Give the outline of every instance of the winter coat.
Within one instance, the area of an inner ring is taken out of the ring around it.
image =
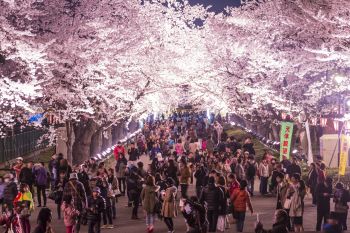
[[[180,169],[180,184],[189,184],[190,178],[191,178],[191,174],[190,170],[188,166],[185,167]]]
[[[66,204],[64,201],[61,206],[61,209],[63,213],[64,222],[65,226],[72,226],[76,224],[76,219],[79,214],[79,211],[74,208],[71,204]]]
[[[239,181],[244,180],[246,176],[245,173],[244,166],[243,168],[242,164],[237,164],[236,169],[235,167],[235,172],[236,176]]]
[[[312,192],[315,191],[318,181],[318,174],[316,169],[312,169],[308,174],[307,186],[310,188]]]
[[[157,191],[158,192],[160,187],[158,186],[150,186],[146,185],[142,190],[141,195],[142,205],[144,209],[148,214],[156,212],[155,211],[155,206],[157,201],[160,201],[156,198],[158,197]]]
[[[116,174],[118,178],[124,178],[125,176],[126,169],[127,163],[127,161],[125,157],[121,158],[120,157],[117,161],[117,163],[115,168]]]
[[[208,186],[204,188],[200,198],[200,202],[204,204],[205,202],[208,210],[219,211],[220,207],[221,206],[217,203],[221,203],[224,197],[224,194],[220,188],[215,186],[215,184],[208,184]]]
[[[177,209],[176,198],[177,188],[174,186],[173,186],[166,189],[164,198],[163,199],[162,210],[161,212],[163,217],[169,218],[173,218],[177,216]]]
[[[80,211],[81,211],[86,204],[86,199],[87,201],[85,189],[82,183],[76,180],[70,180],[70,181],[66,183],[64,188],[63,195],[63,196],[70,195],[73,197],[74,206]]]
[[[324,210],[326,212],[330,212],[330,199],[332,192],[332,188],[331,186],[327,187],[323,182],[316,185],[315,192],[316,196],[317,208],[320,209]],[[327,195],[329,196],[324,196],[325,193],[329,194]]]
[[[299,185],[293,186],[293,184],[289,190],[289,194],[288,192],[287,197],[290,197],[291,201],[291,205],[289,215],[291,217],[302,217],[303,215],[304,209],[304,205],[303,205],[306,192],[305,190],[301,190],[299,189]]]
[[[32,169],[31,169],[27,167],[23,167],[19,175],[19,181],[20,183],[24,183],[30,186],[33,185],[34,181],[34,175]]]
[[[138,160],[140,155],[138,149],[136,148],[132,148],[128,150],[129,158],[130,161],[134,161]]]
[[[247,206],[251,207],[251,203],[250,196],[247,190],[236,189],[231,197],[234,207],[234,210],[238,212],[246,212]]]
[[[11,182],[7,184],[6,185],[4,191],[4,196],[3,194],[4,202],[7,203],[12,203],[16,196],[17,196],[18,192],[17,186],[15,182]]]
[[[87,219],[91,221],[100,221],[101,217],[101,213],[102,213],[106,210],[106,206],[105,199],[99,195],[96,199],[91,196],[91,197],[88,198],[88,204]]]
[[[20,206],[27,208],[31,211],[34,211],[34,201],[32,195],[33,194],[29,191],[24,193],[19,192],[13,202],[15,207]]]
[[[42,166],[34,168],[34,172],[35,180],[36,185],[41,186],[46,186],[47,182],[47,173],[46,169]]]
[[[124,155],[125,155],[125,150],[124,146],[116,146],[114,150],[114,155],[116,160],[118,160],[119,156],[120,153]]]
[[[194,177],[196,178],[196,185],[197,187],[206,186],[207,184],[207,176],[208,172],[206,168],[204,167],[202,167],[194,173]]]
[[[283,209],[285,201],[286,201],[287,197],[288,191],[290,187],[289,183],[285,182],[283,182],[277,185],[277,209]]]

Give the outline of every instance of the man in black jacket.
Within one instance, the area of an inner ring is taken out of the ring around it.
[[[207,232],[216,232],[218,218],[219,212],[219,206],[221,206],[217,203],[221,203],[224,197],[224,194],[221,189],[216,186],[214,177],[209,177],[208,183],[207,187],[204,188],[201,196],[200,201],[202,204],[206,204],[207,208],[207,218],[209,222],[209,231]]]
[[[131,144],[131,148],[128,151],[129,157],[129,161],[136,161],[138,160],[140,155],[138,150],[135,146],[135,144],[132,140]]]
[[[100,195],[100,189],[97,187],[95,187],[92,192],[92,196],[88,198],[87,218],[88,220],[88,232],[91,233],[100,233],[101,214],[106,210],[106,205],[105,201]]]
[[[207,211],[205,207],[205,206],[200,203],[199,202],[197,197],[193,196],[191,198],[186,200],[184,204],[184,207],[182,213],[184,217],[189,228],[190,229],[186,232],[189,233],[206,233],[207,231],[208,224],[207,217]]]
[[[326,180],[317,184],[315,192],[316,197],[317,209],[317,218],[316,231],[321,231],[321,228],[322,222],[323,220],[324,224],[329,217],[330,211],[330,200],[332,193],[332,178],[328,177],[327,176]]]
[[[196,179],[196,194],[199,199],[204,186],[205,187],[207,185],[208,171],[204,166],[203,164],[199,164],[201,165],[197,165],[196,170],[194,174],[194,176]]]
[[[32,170],[33,166],[33,162],[28,162],[26,166],[22,168],[20,173],[19,176],[19,182],[22,183],[27,184],[29,187],[31,193],[33,194],[34,192],[33,188],[34,180],[34,175]]]

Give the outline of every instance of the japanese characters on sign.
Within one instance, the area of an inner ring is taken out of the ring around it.
[[[293,133],[293,123],[289,122],[282,122],[281,125],[281,132],[280,139],[281,137],[280,150],[280,160],[282,160],[283,156],[286,156],[289,160],[290,155],[291,141]]]
[[[345,172],[347,164],[348,154],[350,143],[350,136],[344,135],[342,135],[341,138],[340,156],[339,167],[339,175],[345,175]]]

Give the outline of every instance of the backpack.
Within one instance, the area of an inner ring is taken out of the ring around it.
[[[256,174],[256,163],[254,162],[253,164],[249,163],[247,170],[246,175],[248,178],[253,178]]]

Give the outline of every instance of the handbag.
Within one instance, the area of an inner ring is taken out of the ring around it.
[[[283,206],[284,209],[289,210],[291,206],[291,199],[286,199]]]
[[[218,217],[217,226],[217,230],[220,232],[224,232],[225,230],[225,218],[226,216],[224,215],[222,215]]]

